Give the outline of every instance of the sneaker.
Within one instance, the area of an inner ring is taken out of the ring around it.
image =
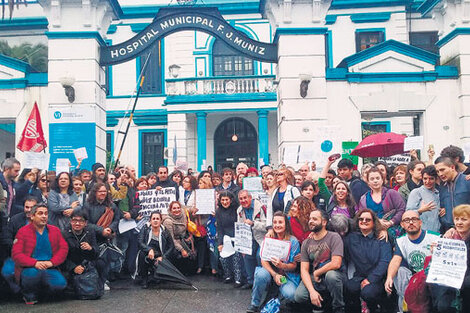
[[[235,281],[234,288],[239,288],[243,286],[243,284],[239,281]]]
[[[106,282],[104,285],[104,291],[109,291],[110,290],[109,283],[110,282]]]
[[[23,297],[23,299],[26,305],[34,305],[39,302],[36,299],[32,298]]]
[[[228,277],[224,279],[224,283],[227,284],[232,283],[233,282],[232,278]]]
[[[251,304],[249,308],[248,308],[246,312],[249,313],[255,313],[259,312],[259,307],[252,305]]]

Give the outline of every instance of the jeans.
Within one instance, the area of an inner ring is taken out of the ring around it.
[[[25,298],[29,300],[36,299],[38,293],[45,288],[49,291],[53,293],[58,292],[66,288],[67,283],[65,278],[59,271],[55,269],[39,270],[35,268],[24,268],[21,274],[21,285],[23,294]]]
[[[223,268],[224,274],[224,278],[231,278],[233,277],[236,282],[241,282],[242,276],[243,265],[242,260],[243,262],[242,257],[240,253],[236,252],[231,257],[225,258],[220,257],[220,260]]]
[[[250,255],[244,254],[243,257],[244,264],[247,278],[247,283],[249,284],[253,284],[255,270],[257,266],[261,266],[261,262],[259,256],[259,247],[258,243],[254,240],[253,239],[252,248],[252,254]]]
[[[12,259],[8,257],[5,261],[2,268],[1,273],[5,280],[8,284],[10,288],[13,293],[18,293],[20,290],[20,288],[16,282],[14,272],[15,274],[15,265]]]
[[[259,307],[262,301],[262,297],[263,293],[267,290],[270,284],[272,279],[271,275],[265,268],[261,267],[257,267],[255,271],[254,278],[254,282],[253,286],[252,295],[251,305]],[[279,288],[280,293],[283,298],[290,302],[294,302],[294,295],[298,286],[290,280],[286,280],[288,281],[280,286]]]
[[[116,243],[117,247],[121,250],[124,255],[124,264],[123,262],[124,267],[129,273],[133,274],[136,269],[136,263],[137,255],[139,250],[137,237],[138,235],[133,229],[122,234],[119,234],[116,238]]]
[[[343,294],[343,285],[345,278],[345,274],[340,271],[336,270],[330,270],[322,277],[322,281],[319,283],[314,282],[313,276],[311,276],[311,280],[314,285],[315,290],[321,294],[327,291],[331,295],[332,301],[333,312],[337,309],[344,308],[345,304]],[[295,302],[302,303],[306,302],[310,303],[310,295],[302,280],[295,293]]]
[[[408,268],[400,266],[398,270],[396,277],[394,279],[394,285],[397,292],[398,298],[398,303],[399,311],[403,313],[403,303],[405,291],[413,274],[412,273]]]

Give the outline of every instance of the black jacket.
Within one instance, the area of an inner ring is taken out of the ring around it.
[[[232,205],[228,208],[223,208],[220,204],[215,213],[217,225],[217,237],[218,245],[223,245],[223,238],[225,234],[230,237],[234,237],[234,223],[237,222],[237,207],[238,207],[236,203],[232,203]]]
[[[93,261],[97,259],[99,255],[99,250],[96,239],[95,232],[87,226],[83,230],[82,235],[75,235],[70,227],[62,232],[63,236],[67,243],[69,247],[68,253],[67,257],[65,261],[61,266],[62,269],[67,272],[72,272],[76,266],[81,265],[85,260],[89,261]],[[84,250],[79,247],[82,242],[87,242],[92,248],[92,250]]]
[[[163,258],[170,260],[173,258],[175,251],[173,240],[168,230],[161,225],[161,247]],[[138,244],[139,248],[144,254],[148,254],[151,249],[148,244],[149,244],[151,236],[151,228],[149,225],[145,225],[139,233],[138,238]]]
[[[216,191],[228,191],[232,193],[234,195],[235,199],[238,199],[238,192],[241,190],[239,186],[232,182],[231,182],[230,186],[226,189],[223,187],[223,183],[216,187],[215,186]]]
[[[6,242],[9,246],[11,249],[13,242],[13,241],[19,229],[28,224],[29,220],[26,218],[26,214],[23,212],[17,214],[11,218],[8,224],[6,235]]]
[[[369,191],[370,189],[366,182],[359,178],[355,177],[353,177],[349,184],[353,198],[356,203],[360,203],[359,202],[362,196],[363,195]]]

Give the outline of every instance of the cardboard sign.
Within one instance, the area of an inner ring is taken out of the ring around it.
[[[234,247],[235,251],[245,254],[250,255],[252,254],[252,240],[253,240],[251,227],[248,225],[244,223],[235,223],[235,234]]]
[[[405,138],[404,143],[404,151],[416,150],[420,150],[423,149],[424,145],[424,137],[422,136],[415,136],[413,137],[409,137]]]
[[[150,216],[151,212],[159,210],[163,214],[167,214],[167,212],[169,205],[172,201],[176,201],[176,190],[172,187],[167,188],[163,188],[160,190],[154,189],[139,191],[137,191],[140,203],[140,208],[139,215],[146,216]]]
[[[67,174],[70,170],[70,163],[69,159],[64,159],[60,158],[56,160],[56,166],[55,171],[56,169],[56,175],[57,175],[62,172],[67,172]]]
[[[196,214],[211,214],[216,211],[215,210],[216,206],[216,202],[215,189],[196,189],[195,191],[195,195],[196,207],[198,210]]]
[[[459,289],[461,289],[467,268],[467,249],[464,241],[451,239],[440,238],[437,242],[437,246],[433,249],[432,260],[426,282],[429,283],[433,283]]]
[[[73,152],[77,161],[87,159],[88,157],[87,151],[85,147],[83,147],[73,150]]]
[[[35,168],[42,170],[47,170],[49,166],[49,162],[50,154],[41,152],[32,152],[26,151],[28,152],[24,152],[24,158],[23,167],[32,169]]]
[[[265,238],[262,245],[261,249],[260,254],[262,260],[269,261],[273,258],[278,258],[285,263],[289,257],[291,246],[291,242],[289,241],[280,240],[272,238]]]

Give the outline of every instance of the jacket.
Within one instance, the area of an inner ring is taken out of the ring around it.
[[[252,229],[253,237],[256,242],[261,245],[264,239],[266,232],[266,215],[264,207],[259,200],[254,199],[252,202],[253,210],[254,208],[253,215],[253,220],[254,224],[252,225]],[[237,216],[238,214],[237,222],[243,223],[246,218],[244,208],[240,205],[237,210]]]
[[[34,184],[30,181],[26,179],[24,182],[20,183],[16,182],[14,186],[15,192],[15,198],[12,204],[12,207],[10,217],[11,217],[19,213],[23,212],[23,208],[24,200],[28,195],[32,195],[35,188],[34,189]],[[42,200],[38,197],[38,201]]]
[[[35,249],[37,240],[36,237],[36,230],[33,224],[28,224],[20,229],[17,234],[12,249],[12,258],[15,264],[15,276],[18,282],[23,268],[34,267],[37,261],[32,256]],[[68,250],[68,246],[61,233],[60,229],[52,225],[46,225],[48,231],[48,235],[52,251],[52,257],[50,260],[55,268],[60,265],[66,260]]]
[[[232,193],[234,195],[235,199],[238,199],[238,192],[241,190],[239,186],[236,184],[232,182],[231,182],[228,188],[224,188],[223,185],[223,183],[216,187],[215,186],[216,191],[220,192],[221,191],[228,191]]]
[[[220,205],[217,207],[215,214],[217,225],[217,237],[218,245],[223,245],[223,239],[225,235],[226,235],[232,238],[234,237],[234,232],[235,230],[234,223],[237,222],[237,210],[236,203],[232,203],[228,208],[225,208]]]
[[[101,243],[106,240],[102,235],[103,227],[96,225],[96,224],[103,214],[105,213],[106,207],[104,204],[92,204],[87,202],[84,207],[85,212],[88,214],[88,228],[95,230],[98,243]],[[113,202],[110,207],[114,213],[113,219],[109,227],[114,233],[117,233],[118,229],[119,220],[121,219],[121,211],[117,209]]]
[[[180,252],[184,249],[181,243],[181,239],[186,238],[187,232],[187,222],[186,213],[183,208],[181,215],[177,217],[173,217],[170,213],[163,219],[163,226],[167,229],[173,240],[175,249]]]
[[[274,190],[268,202],[268,205],[266,213],[266,227],[270,228],[272,226],[272,222],[273,216],[275,212],[273,212],[273,201],[277,201],[277,196],[279,189],[279,187]],[[285,209],[289,201],[293,200],[301,195],[299,189],[291,185],[287,185],[287,187],[283,200],[283,205],[284,209]]]
[[[432,190],[427,189],[425,186],[421,186],[412,190],[408,197],[406,208],[408,210],[413,210],[417,211],[420,207],[422,201],[426,203],[433,201],[436,206],[433,210],[421,213],[420,218],[423,223],[422,227],[424,230],[428,230],[440,233],[440,231],[439,208],[441,207],[440,205],[439,192],[436,188]]]
[[[78,197],[76,193],[72,192],[69,196],[69,200],[67,204],[61,202],[61,194],[54,190],[51,190],[48,196],[48,208],[50,213],[49,220],[50,224],[54,225],[58,227],[63,230],[69,227],[70,223],[70,217],[63,215],[64,211],[71,208],[71,202],[78,201]],[[73,210],[76,211],[82,210],[80,205]]]
[[[178,202],[179,198],[179,186],[173,181],[168,178],[167,180],[163,181],[157,181],[152,187],[152,189],[155,189],[157,187],[168,188],[172,187],[175,188],[176,195],[176,199]]]
[[[13,206],[15,194],[15,186],[16,182],[12,180],[13,196],[9,191],[8,185],[2,172],[0,172],[0,182],[2,189],[3,187],[2,194],[0,204],[0,244],[6,244],[7,238],[7,226],[9,218],[15,214],[12,214],[13,210]],[[7,206],[11,197],[13,197],[12,205],[11,210],[9,215]]]
[[[370,189],[366,182],[359,178],[354,178],[354,176],[350,182],[349,181],[349,186],[351,190],[351,193],[355,202],[358,203],[363,195],[369,191],[370,191]]]
[[[29,219],[26,218],[26,214],[24,212],[17,214],[11,218],[8,224],[6,242],[10,248],[10,250],[13,244],[13,240],[18,232],[21,228],[29,223]]]
[[[466,180],[463,174],[459,173],[456,177],[453,182],[445,182],[441,187],[439,191],[440,203],[441,207],[445,208],[445,215],[440,218],[441,224],[447,229],[453,226],[453,214],[452,212],[455,207],[461,204],[470,204],[470,181]]]
[[[167,229],[163,226],[161,226],[160,229],[161,240],[159,242],[163,258],[168,259],[166,260],[171,260],[174,254],[175,250],[173,240],[170,234]],[[152,230],[150,225],[146,224],[143,228],[139,233],[138,238],[138,242],[139,250],[146,254],[152,249],[149,246],[152,236]]]
[[[83,230],[82,235],[75,235],[70,227],[62,232],[64,238],[68,245],[69,249],[66,260],[61,267],[64,271],[69,272],[73,272],[76,266],[81,265],[83,261],[87,260],[89,261],[93,261],[97,259],[99,255],[99,249],[97,244],[95,232],[87,226]],[[92,248],[92,250],[84,250],[79,247],[82,242],[88,243]]]
[[[392,257],[392,249],[390,244],[385,241],[376,239],[373,233],[369,234],[368,236],[364,236],[359,232],[352,232],[344,238],[345,258],[346,262],[354,264],[355,268],[354,278],[355,277],[367,278],[371,283],[381,282],[386,276],[388,265]]]
[[[406,205],[401,196],[397,191],[383,187],[382,190],[382,204],[384,215],[392,211],[392,210],[396,210],[395,214],[391,220],[394,222],[394,226],[400,224],[402,216],[405,210]],[[363,195],[360,200],[357,206],[357,212],[361,209],[367,208],[366,199],[367,194],[371,191]]]

